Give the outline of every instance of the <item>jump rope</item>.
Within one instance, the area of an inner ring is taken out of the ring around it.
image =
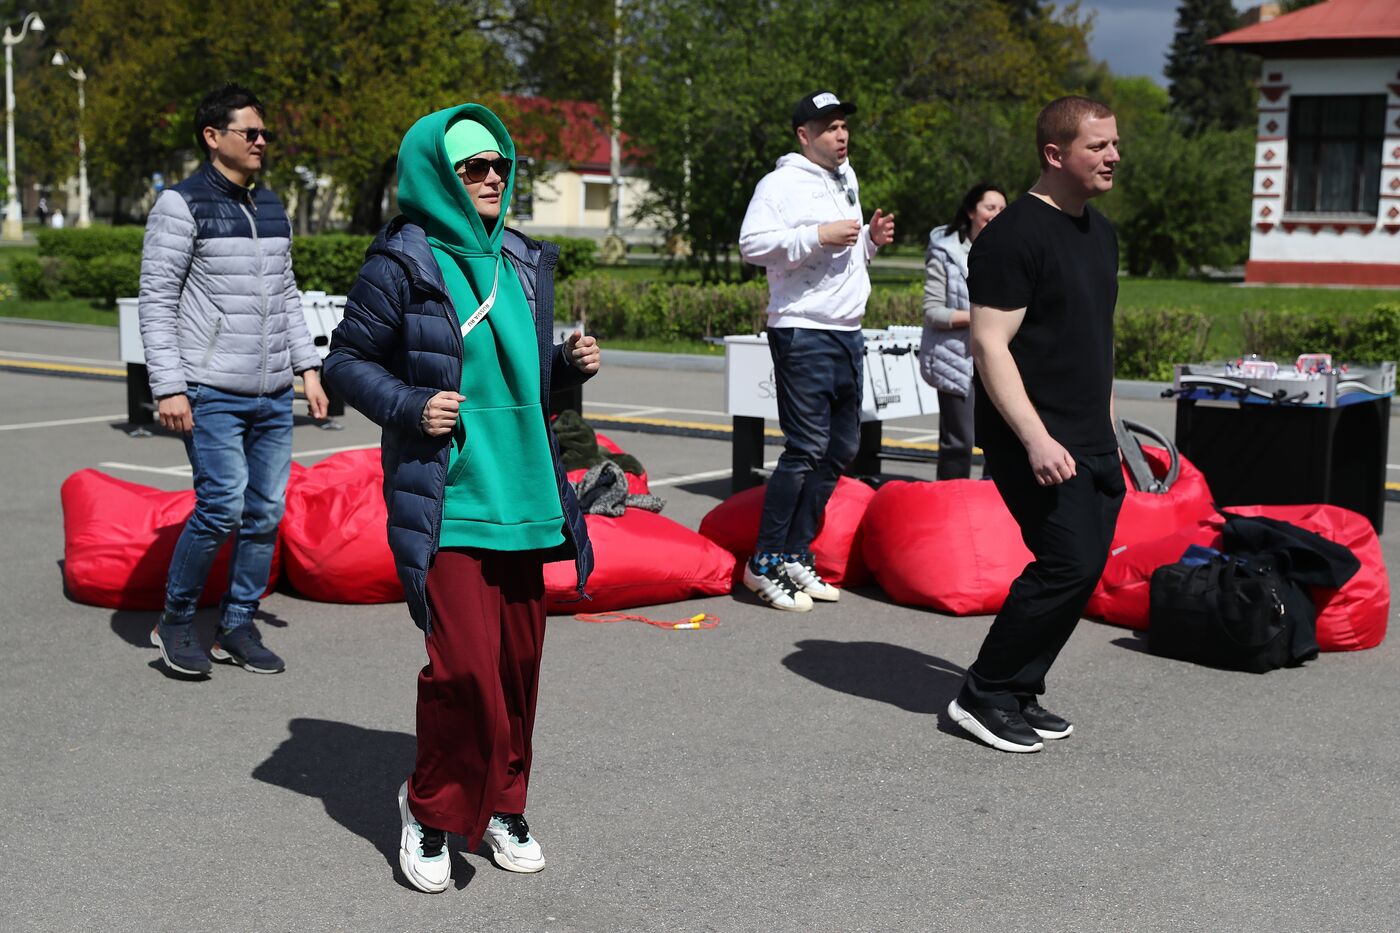
[[[641,622],[667,630],[701,630],[713,628],[719,624],[719,618],[706,613],[699,613],[686,619],[669,621],[654,619],[644,615],[615,612],[602,612],[598,613],[579,613],[573,617],[579,621],[593,623],[610,623],[628,620]]]

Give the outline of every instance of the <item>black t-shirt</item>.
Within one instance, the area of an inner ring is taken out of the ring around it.
[[[1113,322],[1117,293],[1118,246],[1115,232],[1103,215],[1088,205],[1080,218],[1068,214],[1027,193],[996,217],[974,241],[969,258],[969,292],[971,303],[1007,309],[1027,308],[1023,322],[1009,345],[1031,402],[1052,437],[1073,454],[1105,453],[1117,448],[1109,411],[1113,377]],[[975,407],[978,443],[983,446],[1019,443],[978,380],[979,403]]]

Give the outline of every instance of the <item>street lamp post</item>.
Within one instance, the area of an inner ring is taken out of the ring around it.
[[[89,206],[89,192],[87,175],[83,123],[85,107],[85,84],[86,76],[84,70],[80,65],[73,69],[68,69],[68,74],[77,82],[78,98],[79,205],[76,226],[83,229],[90,225]],[[55,66],[66,67],[71,62],[62,50],[56,51],[50,63]]]
[[[13,89],[13,47],[25,38],[30,28],[37,32],[44,31],[44,25],[38,13],[30,13],[24,17],[19,34],[15,35],[7,24],[2,40],[5,52],[6,98],[6,142],[7,202],[3,230],[0,234],[7,240],[22,240],[21,214],[16,181],[14,135],[14,115],[15,101]]]

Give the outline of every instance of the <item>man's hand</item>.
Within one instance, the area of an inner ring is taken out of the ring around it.
[[[1026,446],[1030,465],[1038,484],[1046,487],[1061,484],[1076,475],[1076,465],[1073,458],[1064,447],[1047,434],[1044,439]]]
[[[580,331],[574,331],[566,340],[564,346],[565,355],[572,365],[583,373],[591,375],[599,371],[601,359],[600,349],[595,338],[590,335],[585,335]]]
[[[192,410],[186,394],[181,393],[162,398],[158,401],[157,410],[160,423],[167,430],[182,434],[186,434],[192,431],[194,423]]]
[[[822,246],[831,247],[850,247],[858,243],[861,227],[861,222],[857,220],[842,220],[823,224],[818,227],[819,242]]]
[[[317,420],[325,420],[328,415],[329,400],[321,384],[319,370],[306,370],[302,375],[304,390],[310,416]]]
[[[443,391],[437,393],[426,403],[420,421],[420,429],[429,437],[439,437],[452,433],[458,420],[460,405],[466,398],[455,392]]]
[[[870,222],[870,237],[875,246],[881,247],[893,241],[895,230],[895,214],[883,214],[882,210],[877,208],[874,213]]]

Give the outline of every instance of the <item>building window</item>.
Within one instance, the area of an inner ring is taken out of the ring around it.
[[[1288,183],[1286,211],[1296,213],[1361,213],[1376,217],[1378,210],[1386,95],[1361,96],[1292,96],[1288,131]]]
[[[610,190],[611,186],[609,182],[598,182],[586,181],[584,189],[584,210],[589,212],[596,211],[608,212],[610,208],[611,200]]]

